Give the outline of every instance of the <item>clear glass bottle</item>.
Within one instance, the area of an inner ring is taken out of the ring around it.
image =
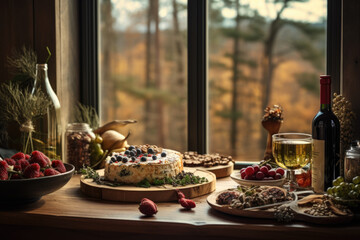
[[[87,123],[69,123],[66,130],[65,147],[65,154],[66,158],[65,161],[69,163],[74,165],[76,170],[78,170],[84,166],[90,166],[90,150],[91,152],[90,145],[92,140],[96,137]]]
[[[37,91],[41,91],[50,99],[50,104],[47,110],[47,114],[38,117],[33,120],[33,123],[35,131],[33,135],[34,150],[39,150],[46,154],[49,158],[54,159],[62,159],[62,132],[61,127],[60,104],[58,98],[53,90],[49,81],[48,74],[48,68],[47,64],[36,64],[36,76],[34,86],[32,90],[32,94],[36,95]]]

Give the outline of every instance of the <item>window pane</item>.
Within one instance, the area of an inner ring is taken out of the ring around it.
[[[319,90],[318,83],[319,75],[325,73],[325,67],[327,0],[289,1],[285,6],[283,1],[267,0],[210,0],[209,6],[209,85],[210,151],[234,155],[237,160],[250,161],[258,161],[263,158],[266,144],[266,133],[261,124],[261,120],[265,107],[280,104],[284,110],[284,122],[280,130],[282,132],[311,132],[311,122],[319,107]]]
[[[131,137],[128,141],[133,144],[153,144],[182,151],[186,150],[187,144],[187,0],[100,0],[100,42],[101,46],[100,53],[101,74],[100,79],[101,90],[100,94],[101,122],[105,123],[117,119],[135,119],[139,122],[124,129],[124,134],[131,129]]]

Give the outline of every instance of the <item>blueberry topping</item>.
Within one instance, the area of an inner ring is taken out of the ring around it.
[[[136,155],[136,152],[135,154],[132,150],[129,154],[131,157]]]
[[[134,150],[136,148],[133,146],[131,146],[127,149],[130,151]]]
[[[137,155],[138,155],[142,154],[142,150],[140,149],[136,149],[136,151]]]
[[[128,151],[127,149],[125,152],[125,155],[129,155],[130,153],[129,149]]]
[[[130,158],[132,159],[130,160],[135,161],[136,159],[136,157],[134,156]]]
[[[129,162],[128,161],[128,159],[129,158],[126,157],[122,158],[122,162],[125,163]]]
[[[156,160],[157,158],[156,154],[155,156],[154,154],[152,157],[153,160]]]
[[[111,162],[115,162],[116,160],[116,158],[115,157],[111,157],[110,163]]]
[[[150,154],[154,154],[154,150],[152,148],[148,148],[148,151],[146,151]]]
[[[146,157],[141,157],[140,161],[144,162],[148,159]]]
[[[118,161],[122,161],[122,156],[118,155],[116,157],[117,162]]]
[[[161,157],[166,157],[166,153],[164,152],[162,152],[161,155]]]

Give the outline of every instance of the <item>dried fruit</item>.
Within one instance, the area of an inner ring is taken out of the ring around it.
[[[151,216],[157,213],[158,212],[157,207],[155,203],[149,199],[145,198],[143,198],[139,206],[139,211],[143,214],[147,216]]]

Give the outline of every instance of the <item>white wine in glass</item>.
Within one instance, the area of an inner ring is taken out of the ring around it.
[[[311,161],[312,156],[313,142],[311,134],[295,133],[280,133],[273,135],[273,145],[272,147],[273,155],[277,164],[281,167],[290,170],[289,187],[290,191],[296,190],[298,186],[295,180],[295,170],[303,167]]]

